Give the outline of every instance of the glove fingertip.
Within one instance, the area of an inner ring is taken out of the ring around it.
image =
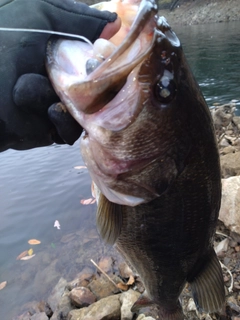
[[[59,135],[65,142],[66,143],[70,145],[73,145],[75,141],[79,138],[81,134],[83,129],[82,128],[76,121],[68,112],[65,107],[62,103],[54,103],[48,110],[48,114],[49,118],[56,128],[57,131]]]

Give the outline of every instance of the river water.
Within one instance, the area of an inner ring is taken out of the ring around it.
[[[7,280],[7,286],[0,293],[0,319],[9,320],[24,311],[24,306],[27,302],[45,300],[61,276],[69,281],[88,264],[91,257],[97,261],[103,254],[109,254],[110,249],[102,246],[95,228],[95,205],[82,205],[80,201],[91,197],[91,183],[87,170],[78,166],[84,165],[79,152],[79,141],[73,146],[59,146],[55,145],[28,151],[19,151],[9,150],[0,154],[0,236],[0,283]],[[240,39],[240,22],[225,24],[217,24],[198,26],[187,26],[175,28],[180,39],[189,62],[210,107],[215,102],[226,103],[233,99],[240,99],[240,65],[239,61]],[[36,257],[26,261],[16,260],[17,256],[22,252],[32,248]],[[40,240],[42,244],[35,246],[28,245],[28,240],[33,238]],[[55,220],[59,221],[61,229],[54,227]],[[236,104],[240,110],[240,104]]]

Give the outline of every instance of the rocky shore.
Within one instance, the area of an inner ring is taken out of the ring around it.
[[[206,24],[210,23],[240,21],[240,11],[239,0],[194,0],[192,1],[179,1],[177,7],[172,11],[166,9],[160,10],[160,14],[166,17],[171,26],[180,25]],[[159,3],[164,2],[163,0]]]
[[[134,320],[152,320],[157,319],[155,308],[144,308],[141,314],[137,315],[131,312],[131,307],[144,290],[141,280],[113,250],[96,262],[92,261],[92,268],[85,265],[72,281],[58,275],[58,281],[45,301],[32,301],[23,306],[21,315],[12,320]],[[240,117],[235,116],[235,100],[229,103],[211,108],[212,115],[214,122],[220,155],[222,174],[223,195],[218,227],[215,237],[215,250],[222,264],[226,291],[226,308],[221,316],[214,314],[199,314],[193,301],[190,286],[186,286],[181,296],[181,302],[187,320],[210,320],[217,319],[240,320],[240,219],[239,215],[240,203]],[[75,236],[71,234],[64,236],[64,241],[69,247]],[[91,234],[91,238],[97,237]]]

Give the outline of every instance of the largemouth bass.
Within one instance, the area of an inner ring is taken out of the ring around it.
[[[85,130],[81,138],[81,152],[93,180],[99,191],[97,221],[100,234],[106,243],[115,245],[130,265],[141,277],[145,287],[145,292],[132,307],[133,313],[146,306],[156,304],[158,312],[158,319],[170,320],[180,320],[185,319],[178,298],[185,284],[190,283],[195,303],[199,311],[212,312],[221,310],[224,300],[224,286],[221,268],[213,248],[213,239],[220,205],[221,191],[219,156],[212,122],[209,110],[198,86],[188,66],[179,40],[164,18],[157,16],[157,7],[154,1],[149,0],[115,2],[97,7],[117,12],[123,20],[122,28],[112,41],[91,46],[80,42],[64,40],[54,40],[49,43],[47,55],[47,68],[54,88],[71,114]]]

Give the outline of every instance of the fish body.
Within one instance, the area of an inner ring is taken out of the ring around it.
[[[213,238],[217,221],[221,197],[221,186],[219,156],[210,113],[198,85],[189,68],[178,38],[163,17],[156,16],[156,4],[149,0],[141,1],[138,11],[129,32],[113,53],[89,74],[82,75],[80,71],[69,71],[58,58],[62,52],[62,42],[51,43],[48,52],[47,67],[55,89],[70,112],[86,131],[81,138],[81,152],[93,180],[99,191],[98,203],[97,222],[100,233],[106,243],[114,244],[129,264],[140,275],[145,287],[145,292],[133,306],[132,311],[136,312],[143,307],[153,304],[157,306],[158,319],[173,320],[181,320],[185,318],[178,300],[185,283],[190,283],[195,303],[200,311],[213,312],[220,310],[224,302],[224,288],[221,268],[213,248]],[[92,57],[92,48],[87,48],[86,60]],[[70,58],[67,63],[71,60],[74,67],[74,59]]]

